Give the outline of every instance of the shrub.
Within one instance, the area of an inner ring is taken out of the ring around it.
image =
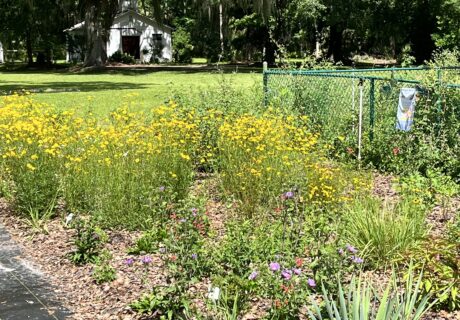
[[[182,27],[178,27],[173,33],[173,39],[172,41],[174,46],[173,49],[174,58],[175,62],[184,63],[192,63],[192,56],[193,46],[191,43],[191,35],[186,29]]]
[[[136,62],[135,58],[132,56],[126,53],[122,53],[121,51],[116,51],[116,52],[112,54],[113,55],[109,57],[109,62],[114,62],[126,64],[135,64]]]

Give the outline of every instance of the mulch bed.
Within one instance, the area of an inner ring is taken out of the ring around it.
[[[47,224],[49,234],[34,234],[24,222],[14,214],[6,201],[0,199],[0,221],[20,246],[25,256],[30,258],[30,262],[44,274],[49,282],[53,285],[56,298],[73,313],[70,319],[143,319],[127,306],[132,302],[149,292],[152,286],[165,285],[166,278],[163,262],[159,255],[150,255],[154,261],[145,269],[138,257],[134,265],[129,266],[124,262],[129,256],[126,249],[134,245],[135,240],[139,237],[140,232],[117,231],[108,231],[109,241],[105,247],[114,255],[111,264],[117,272],[117,279],[107,284],[96,284],[92,276],[93,265],[77,266],[70,262],[68,255],[73,249],[71,240],[75,231],[66,227],[61,219],[57,218]],[[445,229],[446,222],[454,218],[456,210],[460,210],[460,199],[454,199],[446,215],[440,215],[441,208],[437,206],[428,216],[427,221],[432,227],[429,235],[436,236],[442,234]],[[224,230],[224,221],[223,212],[232,211],[216,199],[208,205],[207,209],[211,225],[218,237],[222,237]],[[377,196],[388,199],[399,197],[392,187],[393,177],[375,174],[373,193]],[[204,281],[190,289],[197,298],[193,301],[198,309],[205,309],[204,301],[209,281]],[[263,309],[268,308],[267,302],[255,300],[247,315],[242,319],[257,319]],[[460,312],[453,313],[441,312],[436,314],[431,312],[425,319],[460,319]],[[197,187],[202,191],[210,186],[206,182]]]

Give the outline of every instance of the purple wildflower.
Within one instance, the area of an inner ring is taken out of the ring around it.
[[[253,271],[249,276],[248,278],[249,280],[253,280],[258,276],[258,272],[257,271]]]
[[[301,275],[301,269],[297,268],[294,268],[293,270],[294,274],[299,275]]]
[[[344,251],[341,247],[340,249],[339,247],[338,252],[340,255],[344,255],[345,252]]]
[[[292,271],[287,269],[286,269],[284,270],[283,270],[281,274],[284,279],[286,280],[290,280],[292,276]]]
[[[165,187],[164,186],[160,186],[159,189],[160,193],[161,192],[165,191]]]
[[[311,287],[316,287],[316,283],[314,279],[310,278],[307,280],[308,285]]]
[[[280,270],[280,264],[276,262],[271,262],[269,266],[270,270],[274,272]]]
[[[147,265],[148,264],[152,262],[154,260],[149,256],[145,256],[141,258],[141,261],[142,263]]]
[[[348,245],[347,243],[346,248],[349,252],[355,254],[353,253],[357,253],[358,250],[354,247],[349,244]]]
[[[294,197],[294,193],[291,191],[289,191],[285,193],[284,192],[283,197],[285,199],[290,199]]]
[[[194,208],[192,208],[191,211],[193,216],[196,217],[198,212],[198,209]]]
[[[352,257],[352,262],[359,264],[363,263],[365,261],[360,257],[359,257],[355,256],[357,257]]]
[[[134,259],[132,258],[127,258],[124,262],[127,266],[131,266],[134,262]]]
[[[194,252],[191,256],[192,259],[196,260],[197,258],[197,254],[195,253]]]

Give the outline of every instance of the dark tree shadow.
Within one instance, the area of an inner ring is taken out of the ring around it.
[[[148,88],[160,84],[148,83],[128,83],[104,81],[73,82],[56,82],[34,83],[26,83],[28,82],[19,83],[16,81],[8,81],[0,80],[0,94],[10,94],[14,92],[23,90],[35,93],[49,93],[72,92],[89,92],[113,90],[136,90]]]

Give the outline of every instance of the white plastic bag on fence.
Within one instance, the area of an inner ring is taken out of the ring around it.
[[[415,109],[417,94],[417,90],[414,88],[402,88],[400,92],[399,99],[397,114],[397,118],[396,129],[404,131],[410,131],[413,124]]]

